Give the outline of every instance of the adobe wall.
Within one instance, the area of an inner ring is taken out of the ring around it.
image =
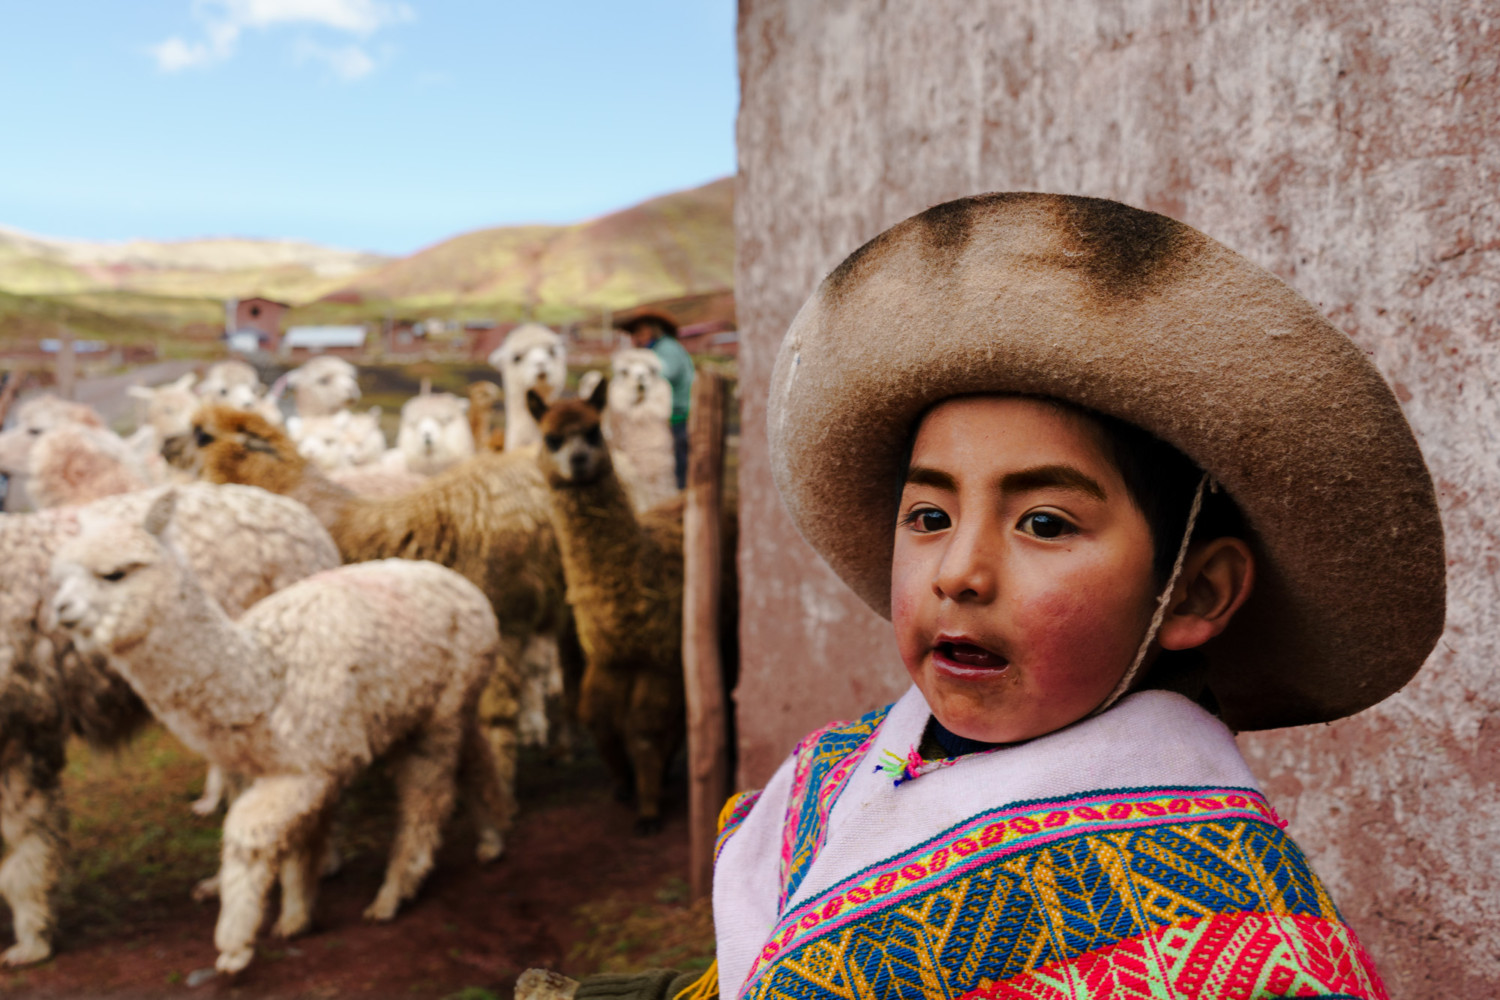
[[[761,783],[805,730],[892,698],[905,684],[885,623],[871,615],[794,535],[771,486],[764,441],[764,396],[777,343],[797,308],[825,272],[881,228],[939,201],[984,190],[1037,189],[1111,197],[1184,219],[1285,277],[1366,348],[1395,387],[1438,481],[1450,550],[1449,630],[1426,669],[1403,693],[1359,717],[1317,729],[1242,736],[1241,746],[1385,973],[1392,997],[1494,997],[1500,984],[1500,717],[1500,686],[1492,683],[1500,637],[1500,362],[1495,329],[1500,297],[1500,5],[1465,0],[1421,5],[1348,0],[1210,2],[1206,0],[829,1],[741,0],[737,305],[742,333],[743,680],[738,694],[742,784]]]

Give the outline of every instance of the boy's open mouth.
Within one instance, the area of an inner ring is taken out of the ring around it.
[[[1008,659],[976,644],[960,640],[942,640],[934,645],[934,656],[941,666],[960,669],[965,672],[974,671],[1001,671],[1009,665]]]

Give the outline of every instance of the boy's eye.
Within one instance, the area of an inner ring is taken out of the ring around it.
[[[1033,512],[1024,516],[1017,525],[1023,533],[1046,539],[1056,538],[1072,533],[1076,530],[1072,524],[1059,515],[1046,512]]]
[[[920,508],[908,513],[902,522],[918,532],[923,533],[941,531],[951,527],[951,520],[945,512],[936,508]]]

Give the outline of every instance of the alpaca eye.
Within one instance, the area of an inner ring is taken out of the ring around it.
[[[522,363],[523,359],[523,355],[518,353],[513,355],[512,360],[513,363],[518,365]]]
[[[121,580],[127,575],[127,571],[123,568],[101,575],[101,579],[110,582],[117,582]]]
[[[602,443],[602,436],[600,428],[597,426],[589,428],[584,434],[584,438],[589,445],[597,447]]]
[[[213,436],[200,428],[195,431],[195,442],[198,447],[206,447],[211,444],[215,440]]]
[[[562,447],[564,440],[561,435],[553,434],[548,434],[544,436],[544,442],[549,451],[557,451]]]

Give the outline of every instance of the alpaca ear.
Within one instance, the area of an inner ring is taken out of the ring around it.
[[[170,489],[165,492],[152,503],[146,514],[143,525],[146,531],[153,536],[160,537],[170,522],[174,511],[177,498],[176,489]]]
[[[285,427],[289,435],[294,439],[300,438],[303,427],[303,418],[297,415],[292,415],[286,419]]]
[[[533,389],[528,389],[526,396],[527,407],[534,420],[540,422],[547,411],[548,406],[545,400]]]
[[[602,413],[606,405],[608,388],[608,383],[601,379],[587,398],[587,404],[597,412]]]
[[[151,388],[135,385],[127,387],[127,395],[133,399],[148,400],[152,399],[155,393]]]
[[[169,388],[186,390],[191,388],[197,380],[197,376],[190,372],[183,375],[169,385]]]
[[[378,419],[382,412],[382,408],[378,405],[373,405],[367,411],[369,416]]]
[[[424,397],[431,395],[431,379],[425,377],[420,380],[419,396]]]

